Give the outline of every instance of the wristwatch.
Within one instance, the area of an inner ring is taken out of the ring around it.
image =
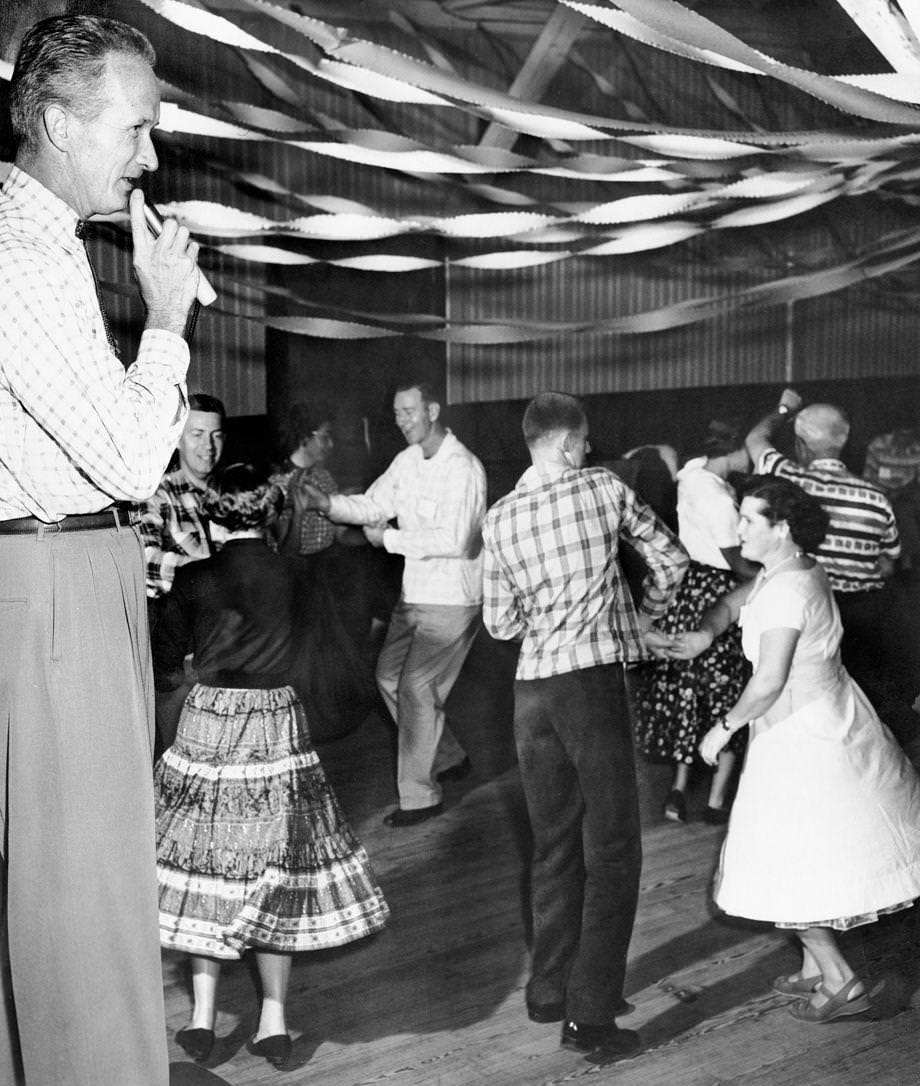
[[[786,404],[780,403],[777,409],[777,413],[781,415],[786,415],[791,412],[791,408]]]

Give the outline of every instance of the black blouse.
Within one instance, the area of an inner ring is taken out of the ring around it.
[[[288,683],[296,636],[293,591],[297,571],[293,562],[274,553],[262,539],[229,539],[218,553],[209,558],[183,565],[177,571],[171,592],[164,597],[153,635],[153,653],[160,687],[175,688],[181,682],[184,656],[191,651],[199,682],[206,685],[249,688],[270,688]]]

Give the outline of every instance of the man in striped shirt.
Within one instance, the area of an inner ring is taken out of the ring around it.
[[[903,741],[920,731],[920,718],[911,708],[907,690],[900,689],[893,655],[897,650],[896,607],[887,585],[900,551],[898,530],[891,502],[879,486],[851,474],[840,456],[849,436],[850,424],[842,408],[821,402],[801,408],[802,399],[793,389],[785,389],[776,410],[759,421],[749,433],[745,442],[757,472],[788,478],[820,501],[830,518],[829,532],[815,555],[827,573],[843,621],[842,657],[845,667],[864,690],[883,719]],[[783,455],[772,443],[782,423],[794,417],[795,460]]]
[[[688,566],[687,556],[673,535],[619,478],[604,468],[583,468],[588,444],[588,424],[581,403],[569,395],[547,392],[535,397],[524,414],[523,431],[533,461],[512,492],[493,505],[484,522],[484,623],[494,638],[522,640],[515,685],[514,727],[521,773],[534,840],[531,881],[533,922],[532,969],[526,993],[528,1015],[536,1022],[563,1021],[562,1044],[593,1053],[594,1062],[610,1061],[639,1049],[637,1034],[617,1028],[615,1017],[629,1009],[623,998],[626,958],[637,904],[641,846],[633,744],[624,673],[626,664],[646,657],[643,636],[664,610]],[[644,595],[637,614],[616,557],[621,539],[636,549],[647,565]]]

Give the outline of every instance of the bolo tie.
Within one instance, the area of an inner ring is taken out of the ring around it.
[[[117,358],[121,359],[121,353],[111,328],[104,301],[103,294],[95,266],[86,243],[86,239],[88,232],[88,223],[84,220],[78,219],[75,226],[75,235],[83,243],[93,280],[99,308],[109,346]]]
[[[92,276],[97,300],[109,346],[117,358],[122,361],[119,347],[112,331],[104,300],[103,293],[93,260],[86,242],[89,231],[89,225],[86,220],[78,219],[75,225],[75,235],[83,244]],[[196,326],[200,308],[199,302],[196,298],[190,310],[185,329],[185,340],[190,343]]]

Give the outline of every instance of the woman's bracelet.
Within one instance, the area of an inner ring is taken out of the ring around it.
[[[721,728],[730,733],[734,734],[735,729],[731,726],[725,717],[722,717],[719,721]]]

